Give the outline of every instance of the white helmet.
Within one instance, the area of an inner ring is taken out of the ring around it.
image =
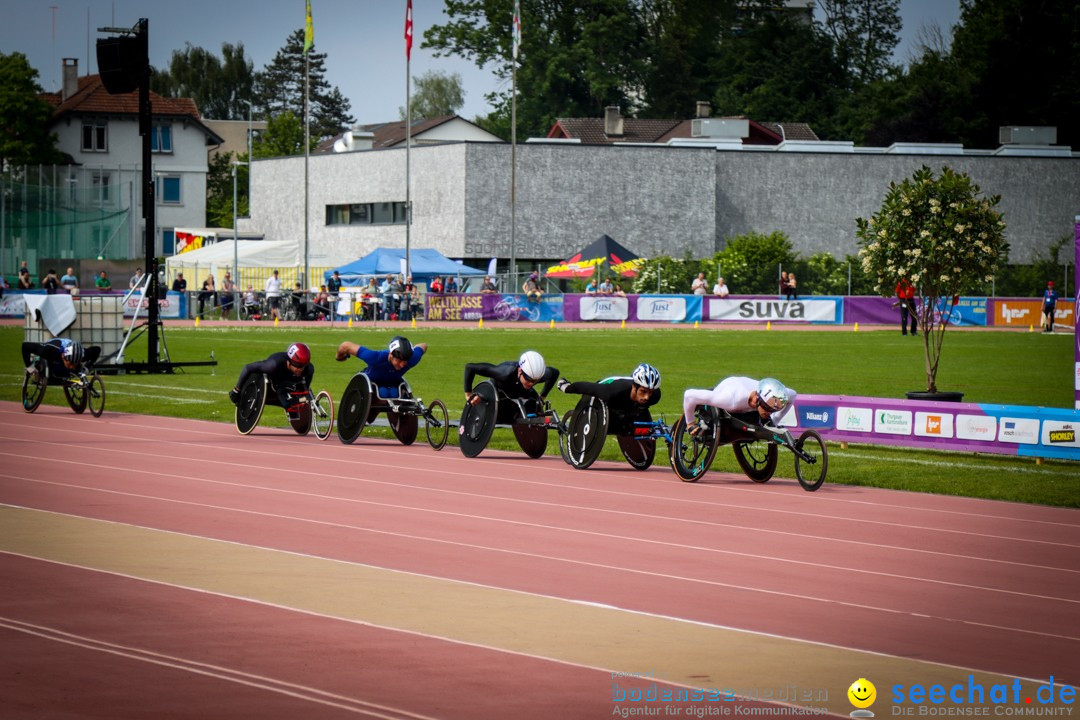
[[[631,378],[633,382],[650,390],[655,390],[659,388],[661,383],[661,379],[659,371],[648,363],[641,363],[633,372]]]
[[[544,359],[538,352],[530,350],[523,353],[520,357],[518,363],[518,367],[529,381],[539,382],[542,378],[546,370],[546,365]]]
[[[774,412],[783,410],[789,405],[789,393],[786,387],[780,382],[773,378],[764,378],[759,382],[758,389],[759,401],[765,404]]]

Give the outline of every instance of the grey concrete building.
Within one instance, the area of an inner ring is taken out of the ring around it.
[[[826,250],[839,258],[856,251],[855,217],[868,217],[879,208],[890,182],[903,180],[924,164],[938,171],[944,165],[969,174],[987,195],[1001,194],[1013,262],[1027,262],[1045,253],[1046,246],[1072,231],[1073,219],[1080,210],[1080,154],[1060,147],[1006,145],[994,151],[966,151],[956,146],[854,148],[851,143],[787,141],[776,146],[750,147],[722,142],[686,142],[664,145],[587,145],[565,142],[527,142],[517,145],[514,250],[520,260],[559,260],[604,232],[641,255],[707,256],[724,247],[726,238],[752,231],[786,233],[802,256]],[[491,256],[509,258],[511,238],[511,147],[506,144],[461,142],[412,148],[411,161],[413,216],[410,241],[414,247],[434,247],[450,257],[486,262]],[[405,148],[388,148],[310,157],[308,246],[330,254],[359,257],[379,246],[404,247]],[[304,240],[304,158],[256,160],[252,169],[252,216],[240,228],[264,234],[267,240]]]

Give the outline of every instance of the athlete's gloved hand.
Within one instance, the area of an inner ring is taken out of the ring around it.
[[[562,392],[566,394],[568,388],[571,383],[564,378],[559,378],[556,385],[557,389]]]
[[[240,393],[236,388],[230,390],[228,394],[231,402],[235,405],[238,405],[240,398]]]

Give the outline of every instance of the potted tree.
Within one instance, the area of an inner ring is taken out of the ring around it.
[[[967,175],[945,166],[936,178],[929,167],[923,166],[901,184],[891,183],[881,208],[870,219],[856,218],[862,269],[876,281],[875,290],[883,296],[891,296],[897,283],[904,277],[913,284],[918,295],[917,314],[923,341],[927,391],[909,392],[908,397],[959,400],[963,393],[939,393],[936,382],[943,341],[952,313],[961,294],[975,290],[991,280],[1008,247],[1004,239],[1005,223],[996,208],[1001,196],[985,197]]]

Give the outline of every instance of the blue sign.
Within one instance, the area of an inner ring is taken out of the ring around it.
[[[817,428],[832,429],[836,427],[835,408],[828,406],[816,406],[797,404],[798,420],[797,420],[799,428]]]

